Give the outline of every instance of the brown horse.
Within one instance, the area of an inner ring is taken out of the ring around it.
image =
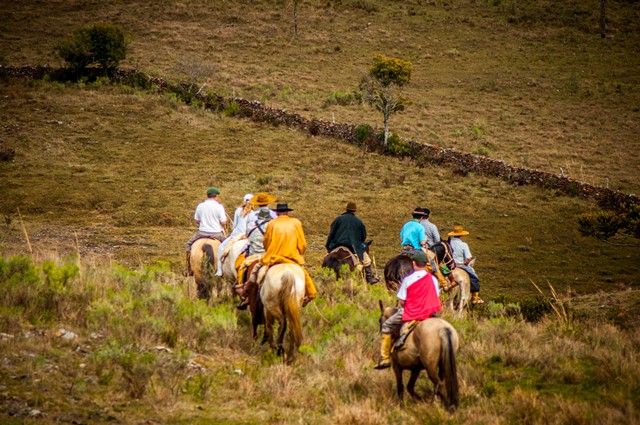
[[[296,352],[302,341],[302,329],[300,319],[300,314],[305,293],[305,272],[298,264],[283,263],[270,266],[265,276],[260,292],[264,308],[265,326],[265,336],[271,347],[280,355],[284,354],[283,344],[286,330],[290,326],[289,337],[289,344],[286,355],[287,362],[292,362]],[[277,339],[273,340],[273,330],[276,319],[279,323],[279,331]]]
[[[412,372],[406,389],[414,399],[421,399],[415,391],[415,385],[421,371],[425,369],[434,387],[433,398],[438,394],[447,409],[452,411],[458,406],[459,398],[459,390],[455,355],[459,346],[459,339],[456,330],[445,320],[438,318],[430,318],[420,322],[407,337],[403,348],[393,350],[391,354],[392,366],[396,379],[398,396],[402,400],[404,391],[403,376],[403,371],[408,369]],[[380,320],[381,324],[389,317],[395,313],[397,309],[390,307],[384,308],[380,300],[381,316]]]
[[[194,278],[196,285],[198,298],[208,300],[211,296],[213,284],[215,280],[216,256],[220,243],[218,240],[207,238],[200,238],[194,242],[191,248],[190,263],[191,269],[194,274]]]
[[[342,269],[344,265],[348,266],[350,272],[353,272],[361,263],[356,254],[355,254],[347,247],[340,246],[328,253],[323,260],[322,267],[328,268],[334,271],[337,278],[341,276]],[[368,254],[369,248],[373,241],[369,241],[365,243],[366,247],[366,251]]]

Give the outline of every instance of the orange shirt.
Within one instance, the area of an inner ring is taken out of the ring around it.
[[[285,262],[294,262],[302,266],[305,263],[303,255],[306,250],[306,242],[301,222],[297,219],[285,215],[281,215],[268,223],[263,240],[263,245],[265,249],[265,253],[259,263],[270,265]]]

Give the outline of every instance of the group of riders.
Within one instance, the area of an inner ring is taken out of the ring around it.
[[[204,238],[218,239],[221,243],[218,249],[216,273],[222,277],[221,258],[234,242],[246,238],[248,242],[245,252],[238,256],[233,266],[237,269],[238,281],[235,289],[241,300],[238,309],[247,309],[248,295],[258,286],[265,269],[275,264],[292,263],[299,265],[305,271],[305,289],[304,306],[316,297],[317,293],[314,283],[304,267],[304,255],[307,247],[301,221],[288,215],[291,210],[287,203],[277,203],[275,210],[268,207],[276,201],[276,197],[263,192],[256,195],[248,194],[244,196],[242,204],[235,210],[232,232],[226,237],[227,216],[224,207],[220,202],[220,190],[211,186],[207,191],[207,199],[200,203],[195,210],[194,219],[198,224],[198,230],[188,241],[186,247],[187,276],[193,274],[190,263],[191,246],[197,239]],[[383,323],[381,330],[381,354],[376,368],[382,369],[390,366],[389,356],[392,336],[404,323],[430,318],[442,309],[439,297],[440,289],[447,292],[457,285],[452,272],[457,266],[469,273],[472,304],[482,304],[479,294],[479,280],[472,267],[474,259],[467,244],[460,239],[469,233],[460,226],[455,226],[447,241],[441,241],[438,229],[430,220],[430,209],[417,207],[412,213],[412,219],[403,225],[400,234],[402,253],[411,259],[414,271],[403,278],[397,294],[400,305],[398,312]],[[356,216],[357,208],[355,202],[348,202],[344,213],[338,216],[332,223],[325,247],[328,253],[346,248],[361,265],[367,282],[373,284],[378,283],[365,242],[367,235],[366,227],[360,218]],[[429,249],[436,248],[444,250],[449,261],[437,262]]]

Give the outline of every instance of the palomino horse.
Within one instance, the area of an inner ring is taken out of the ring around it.
[[[195,241],[191,248],[190,263],[191,269],[194,274],[194,278],[196,285],[198,298],[208,300],[211,295],[214,279],[215,281],[216,254],[221,241],[208,238],[200,238]]]
[[[408,369],[412,372],[407,387],[409,394],[416,399],[420,398],[415,391],[415,385],[421,370],[425,369],[434,387],[433,399],[437,393],[447,409],[453,410],[458,406],[459,392],[455,354],[459,346],[458,334],[451,324],[441,318],[430,318],[420,322],[407,337],[404,346],[400,349],[394,349],[391,354],[392,366],[396,379],[398,396],[402,399],[404,391],[403,376],[403,371]],[[381,323],[397,311],[390,306],[385,309],[380,300],[381,318]]]
[[[457,285],[448,292],[448,305],[450,310],[461,314],[467,309],[470,298],[470,282],[468,274],[462,269],[457,268],[453,270],[453,275]],[[384,273],[387,289],[392,292],[397,292],[404,277],[413,272],[413,266],[410,254],[401,254],[389,260],[385,266]],[[436,250],[436,252],[426,251],[430,260],[434,260],[439,266],[444,260],[444,254],[441,254],[443,258],[438,257],[438,252],[445,252]],[[439,280],[444,279],[439,270],[435,273],[439,275]]]
[[[341,275],[342,267],[346,264],[349,268],[349,272],[353,272],[357,267],[361,265],[360,261],[356,255],[346,247],[340,246],[328,253],[323,260],[322,266],[333,270],[338,279]],[[369,248],[373,241],[371,240],[365,243],[366,247],[366,251],[368,254]]]
[[[283,342],[288,325],[290,328],[288,339],[289,344],[286,357],[288,362],[293,361],[294,356],[302,341],[302,330],[300,316],[305,290],[305,274],[302,268],[296,264],[283,263],[270,266],[266,274],[260,291],[260,295],[263,303],[265,322],[265,338],[273,349],[280,355],[284,354]],[[276,319],[279,323],[279,331],[277,339],[273,340],[273,330]]]

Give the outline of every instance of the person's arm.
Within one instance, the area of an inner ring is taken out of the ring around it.
[[[399,303],[401,307],[404,307],[405,303],[405,301],[403,300],[399,300]]]
[[[465,265],[469,265],[469,264],[473,259],[471,252],[468,246],[469,245],[465,245],[464,249]]]
[[[298,249],[300,254],[302,255],[306,252],[306,248],[307,246],[305,237],[301,222],[298,220],[296,224],[297,231],[298,235]]]

